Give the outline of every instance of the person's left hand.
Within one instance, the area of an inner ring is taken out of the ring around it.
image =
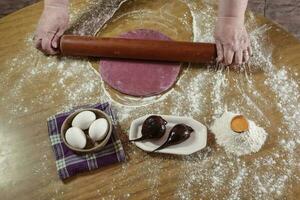
[[[218,17],[217,22],[215,28],[214,34],[217,50],[217,62],[222,63],[226,65],[230,65],[232,64],[239,65],[243,63],[247,62],[252,54],[249,37],[243,22],[245,20],[235,17]]]

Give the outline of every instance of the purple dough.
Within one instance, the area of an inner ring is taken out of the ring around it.
[[[151,96],[159,94],[169,89],[176,81],[178,75],[180,71],[180,63],[152,62],[148,62],[137,60],[127,60],[105,59],[100,60],[100,73],[102,78],[108,85],[122,93],[134,96]],[[138,29],[123,34],[119,37],[126,38],[143,39],[166,40],[172,40],[166,36],[159,32],[151,30],[143,29]]]

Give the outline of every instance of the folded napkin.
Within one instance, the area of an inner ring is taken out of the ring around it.
[[[116,127],[114,127],[112,132],[111,137],[105,147],[101,151],[94,153],[80,155],[75,153],[71,150],[64,144],[60,134],[60,130],[62,125],[64,121],[74,110],[64,113],[58,114],[49,118],[47,123],[48,125],[48,130],[52,147],[55,155],[57,169],[60,178],[63,179],[70,177],[82,172],[91,171],[98,168],[118,162],[121,162],[125,160],[125,154],[120,140],[116,131]],[[82,108],[94,108],[102,110],[112,118],[113,124],[116,122],[115,117],[112,111],[109,103],[99,104],[80,107]]]

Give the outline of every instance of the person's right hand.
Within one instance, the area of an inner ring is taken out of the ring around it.
[[[68,27],[69,22],[68,9],[68,0],[46,0],[43,12],[39,21],[39,23],[34,37],[35,43],[36,48],[49,55],[53,55],[58,53],[58,44],[60,38]]]

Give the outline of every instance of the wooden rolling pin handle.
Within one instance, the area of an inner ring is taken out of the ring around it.
[[[169,41],[147,40],[134,39],[114,38],[106,38],[86,36],[63,35],[60,41],[60,51],[62,55],[71,56],[87,56],[96,57],[117,58],[150,60],[182,62],[205,63],[214,63],[216,56],[216,46],[212,43],[199,43],[187,42]]]

